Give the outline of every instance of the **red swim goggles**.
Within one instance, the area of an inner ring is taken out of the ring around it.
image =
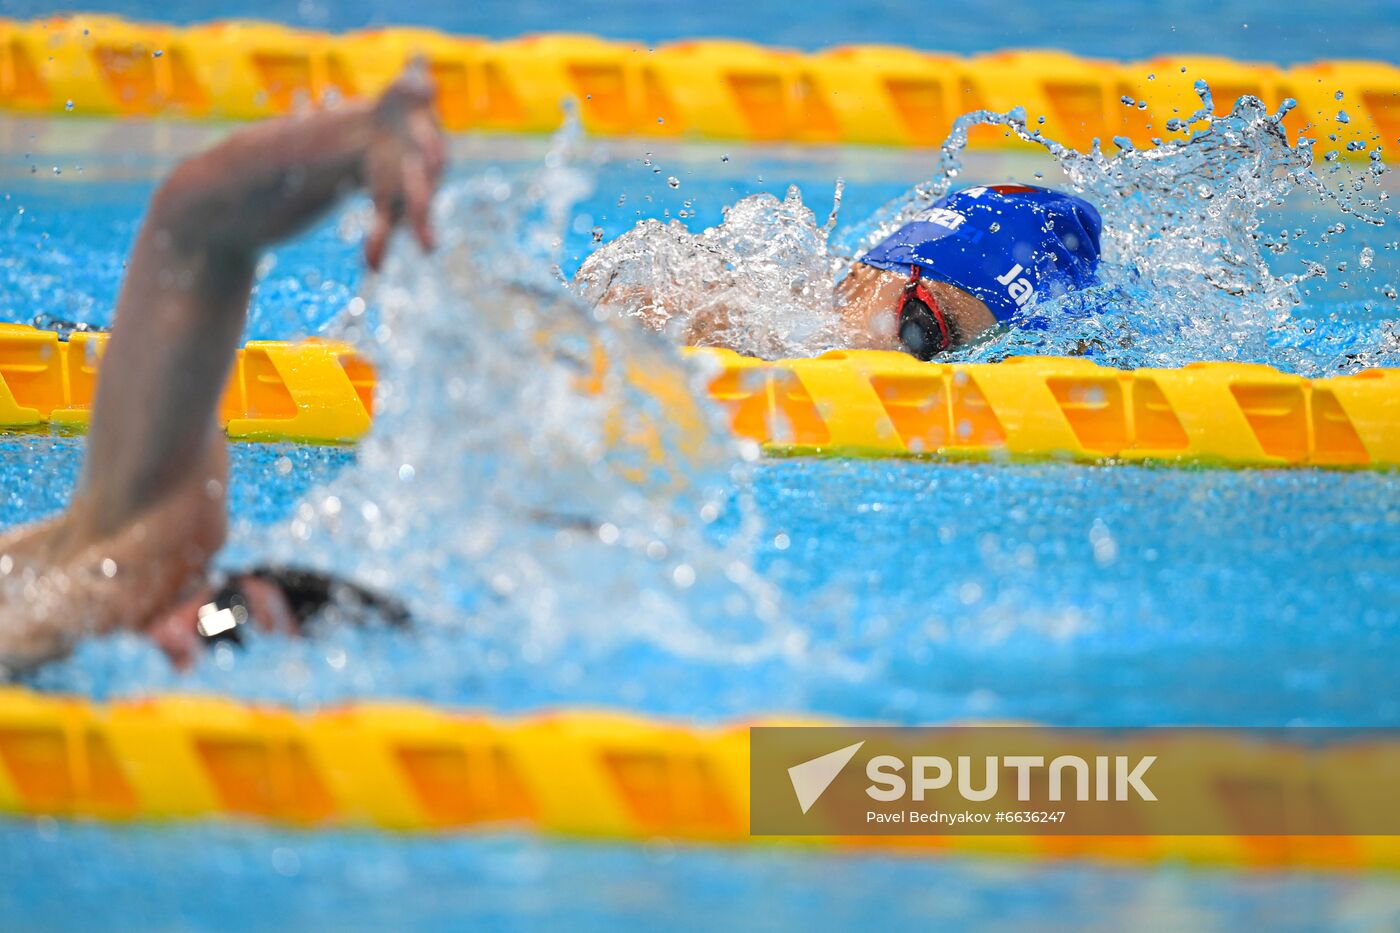
[[[952,331],[937,300],[924,284],[919,266],[911,266],[911,276],[900,297],[896,309],[898,338],[902,346],[913,356],[924,361],[931,360],[936,354],[946,351],[952,344]]]

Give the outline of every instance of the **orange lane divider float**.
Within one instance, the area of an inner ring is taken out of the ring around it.
[[[311,713],[250,705],[223,698],[174,696],[106,703],[0,687],[0,814],[89,818],[122,822],[225,818],[311,829],[369,827],[408,832],[523,829],[555,835],[645,842],[660,839],[728,845],[760,841],[749,835],[750,788],[748,724],[698,726],[621,713],[571,710],[512,718],[402,703],[371,702]],[[787,839],[785,844],[895,848],[910,854],[971,853],[994,856],[1191,862],[1204,865],[1400,869],[1400,838],[1380,836],[1153,835],[1172,831],[1148,804],[1124,816],[1140,836],[933,836]],[[1255,826],[1239,805],[1239,782],[1273,782],[1297,764],[1297,748],[1211,737],[1185,748],[1203,765],[1190,799],[1220,815],[1221,826]],[[1377,739],[1326,752],[1308,791],[1338,812],[1354,815],[1355,770],[1384,763],[1393,773],[1400,748]]]
[[[221,401],[220,417],[230,437],[246,440],[283,440],[326,443],[354,442],[370,428],[374,379],[372,367],[348,345],[330,342],[251,341],[238,351],[232,374]],[[27,429],[49,424],[62,429],[84,429],[88,423],[96,382],[96,370],[108,335],[100,333],[76,333],[62,341],[56,333],[20,325],[0,324],[0,428]]]
[[[1400,465],[1400,370],[1368,370],[1355,375],[1311,380],[1251,363],[1194,363],[1179,369],[1116,370],[1082,359],[1024,357],[993,364],[922,363],[900,353],[837,350],[816,358],[768,362],[721,350],[692,349],[709,374],[709,397],[725,411],[733,431],[775,454],[875,455],[1216,464],[1232,466],[1390,468]],[[221,418],[234,439],[339,443],[355,441],[370,428],[374,382],[372,366],[349,345],[331,342],[250,341],[240,352],[221,404]],[[87,424],[104,334],[75,334],[69,339],[21,325],[0,325],[0,429],[80,428]]]
[[[329,95],[360,96],[377,92],[412,59],[424,59],[440,88],[443,123],[454,131],[548,132],[561,125],[564,98],[576,100],[585,129],[597,135],[934,147],[944,139],[955,116],[971,110],[1025,107],[1031,120],[1043,116],[1046,135],[1082,149],[1095,138],[1129,137],[1139,148],[1178,134],[1166,130],[1167,120],[1187,117],[1199,107],[1193,83],[1202,77],[1212,85],[1217,112],[1224,112],[1244,93],[1260,97],[1272,108],[1288,97],[1300,102],[1286,126],[1324,141],[1318,151],[1382,148],[1392,157],[1400,150],[1400,66],[1373,61],[1328,61],[1285,68],[1207,56],[1167,56],[1129,63],[1083,58],[1057,51],[1017,50],[967,57],[888,46],[851,46],[806,53],[727,40],[685,40],[656,47],[583,35],[548,34],[496,42],[408,27],[333,35],[256,21],[230,21],[180,28],[95,15],[0,22],[0,107],[19,112],[112,116],[170,115],[190,118],[253,119],[280,114]],[[973,147],[1024,146],[1004,131],[983,127],[973,133]]]

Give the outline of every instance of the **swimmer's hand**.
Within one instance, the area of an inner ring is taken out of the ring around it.
[[[430,219],[431,199],[440,179],[445,161],[445,143],[433,112],[434,88],[419,69],[412,69],[387,89],[375,105],[372,114],[373,126],[364,161],[364,182],[373,200],[375,217],[365,248],[366,260],[371,269],[380,269],[392,229],[402,220],[406,221],[422,248],[431,252],[435,241]]]

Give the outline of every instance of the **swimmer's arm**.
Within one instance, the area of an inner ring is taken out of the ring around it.
[[[709,283],[700,283],[683,291],[673,288],[665,291],[650,285],[632,284],[596,290],[582,269],[575,277],[574,289],[596,307],[606,307],[623,317],[632,318],[648,329],[666,335],[680,345],[691,346],[731,347],[732,338],[730,322],[735,316],[729,306],[718,296],[719,290]]]
[[[241,336],[260,252],[319,218],[348,190],[367,186],[375,203],[375,223],[366,244],[366,257],[372,268],[381,263],[390,231],[404,217],[425,249],[433,244],[427,209],[444,161],[443,144],[431,111],[432,88],[413,78],[399,81],[375,103],[351,103],[329,111],[265,123],[237,132],[224,143],[181,164],[156,192],[131,255],[99,381],[84,475],[75,503],[84,540],[112,534],[172,489],[205,467],[217,431],[216,410]]]
[[[751,353],[751,337],[736,323],[745,321],[746,313],[728,301],[722,290],[702,285],[682,292],[672,289],[663,294],[659,289],[645,285],[618,286],[607,291],[593,303],[615,310],[621,316],[635,319],[651,330],[665,334],[682,346],[716,347]],[[837,301],[837,310],[840,316],[840,346],[849,349],[895,350],[900,347],[893,337],[891,305],[864,300],[857,302]],[[576,277],[575,284],[581,290],[588,286]],[[888,319],[890,326],[879,326]]]
[[[635,319],[648,329],[662,333],[681,345],[727,348],[742,352],[752,347],[752,337],[741,325],[752,317],[741,304],[736,304],[731,290],[718,274],[712,281],[697,278],[682,285],[668,280],[669,272],[660,272],[665,287],[646,282],[618,282],[616,270],[609,262],[620,247],[625,254],[627,241],[641,232],[641,227],[615,240],[585,260],[572,281],[575,292],[596,307],[606,307],[621,316]],[[898,349],[892,337],[892,310],[904,280],[858,263],[837,288],[837,310],[841,320],[841,346],[854,349]],[[851,295],[850,285],[864,278],[863,272],[888,277],[893,283],[893,293]],[[890,326],[878,327],[888,319]]]
[[[444,162],[444,144],[431,112],[433,90],[426,82],[406,78],[390,88],[380,100],[351,102],[330,110],[258,124],[234,135],[220,145],[179,165],[154,198],[151,210],[161,218],[163,229],[192,247],[223,252],[226,258],[255,259],[258,252],[292,235],[322,216],[341,196],[362,186],[368,187],[375,204],[375,221],[366,244],[366,258],[372,269],[380,266],[391,230],[403,216],[425,249],[432,249],[433,236],[429,221],[430,201]]]

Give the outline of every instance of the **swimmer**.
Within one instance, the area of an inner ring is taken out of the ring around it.
[[[845,347],[856,349],[903,350],[924,361],[974,339],[1001,323],[1016,326],[1018,312],[1043,298],[1061,295],[1096,283],[1101,223],[1097,209],[1081,198],[1040,187],[1006,184],[967,188],[940,199],[858,259],[836,288],[836,309],[840,313]],[[742,320],[742,309],[726,307],[722,291],[706,283],[664,298],[654,288],[616,287],[595,280],[606,273],[601,250],[584,263],[574,281],[584,294],[602,295],[600,302],[660,332],[681,324],[674,336],[687,345],[727,346],[731,320]]]
[[[374,101],[346,103],[330,110],[268,122],[238,131],[218,146],[179,165],[154,194],[128,263],[100,373],[82,474],[67,510],[55,518],[0,534],[0,669],[11,675],[63,655],[84,636],[124,629],[146,632],[180,665],[190,662],[206,639],[233,637],[250,618],[266,629],[294,630],[310,613],[343,596],[394,621],[403,617],[402,606],[351,584],[290,568],[261,568],[216,581],[208,568],[226,538],[227,453],[217,410],[243,330],[258,260],[265,250],[311,224],[353,189],[366,188],[374,203],[374,221],[364,251],[370,269],[380,267],[393,229],[404,223],[424,250],[434,247],[428,209],[444,166],[445,145],[433,113],[434,91],[425,78],[409,73]]]

